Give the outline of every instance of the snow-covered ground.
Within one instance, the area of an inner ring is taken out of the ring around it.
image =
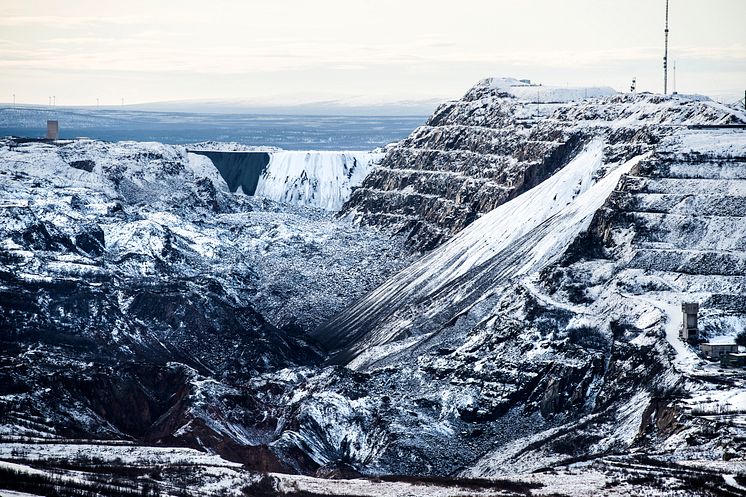
[[[589,98],[607,97],[619,93],[611,87],[575,87],[547,86],[509,78],[488,78],[477,84],[477,88],[481,86],[501,90],[515,97],[520,99],[538,103],[559,103],[577,101]]]
[[[643,495],[654,497],[710,495],[691,485],[703,477],[711,479],[714,487],[737,492],[743,490],[744,464],[736,462],[721,462],[713,474],[714,466],[704,468],[694,460],[671,466],[663,460],[640,461],[617,457],[578,463],[548,471],[509,475],[499,479],[460,479],[378,478],[330,479],[275,473],[255,473],[216,456],[209,456],[190,449],[108,445],[104,443],[93,445],[65,444],[14,444],[0,443],[0,473],[14,475],[13,487],[24,484],[29,485],[27,491],[0,489],[1,497],[34,497],[47,494],[46,488],[39,484],[47,479],[62,489],[69,488],[140,493],[157,492],[161,495],[219,496],[266,495],[316,495],[362,497],[445,497],[490,496],[517,497],[526,495],[579,497]],[[140,474],[138,479],[122,475]]]

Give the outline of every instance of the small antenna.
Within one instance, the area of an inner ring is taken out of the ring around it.
[[[673,66],[673,94],[677,94],[676,83],[676,62],[674,59]]]
[[[669,27],[669,0],[666,0],[665,28],[665,44],[663,65],[664,71],[664,95],[668,93],[668,49]]]

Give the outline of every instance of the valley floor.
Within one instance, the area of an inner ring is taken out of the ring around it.
[[[478,479],[431,477],[379,477],[332,479],[274,473],[259,473],[248,471],[239,464],[192,449],[136,446],[123,443],[111,444],[69,440],[32,442],[1,442],[0,450],[0,496],[7,497],[62,495],[85,495],[92,492],[115,496],[255,496],[286,495],[291,497],[338,496],[378,497],[383,496],[434,497],[499,496],[568,496],[576,497],[644,495],[648,496],[689,495],[737,496],[746,491],[746,464],[742,462],[682,461],[672,462],[663,457],[633,456],[610,456],[528,474],[510,475],[497,479]]]

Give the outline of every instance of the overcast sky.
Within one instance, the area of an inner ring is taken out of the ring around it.
[[[476,80],[493,75],[526,78],[554,85],[608,85],[627,92],[632,77],[637,76],[639,90],[662,91],[662,61],[665,0],[262,0],[164,1],[0,0],[0,101],[10,101],[14,92],[19,103],[46,103],[49,95],[55,95],[58,105],[115,104],[123,97],[126,103],[208,98],[245,99],[278,103],[362,95],[373,101],[384,100],[460,97]],[[742,97],[746,84],[746,0],[671,0],[670,55],[677,63],[677,90],[702,93],[733,101]]]

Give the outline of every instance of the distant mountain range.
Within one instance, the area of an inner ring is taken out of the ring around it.
[[[234,114],[315,115],[387,116],[426,116],[431,114],[444,99],[435,98],[412,100],[378,101],[365,97],[352,97],[340,99],[310,99],[296,98],[293,102],[286,99],[273,98],[260,100],[240,99],[208,99],[164,101],[129,105],[124,105],[126,109],[147,111]]]

